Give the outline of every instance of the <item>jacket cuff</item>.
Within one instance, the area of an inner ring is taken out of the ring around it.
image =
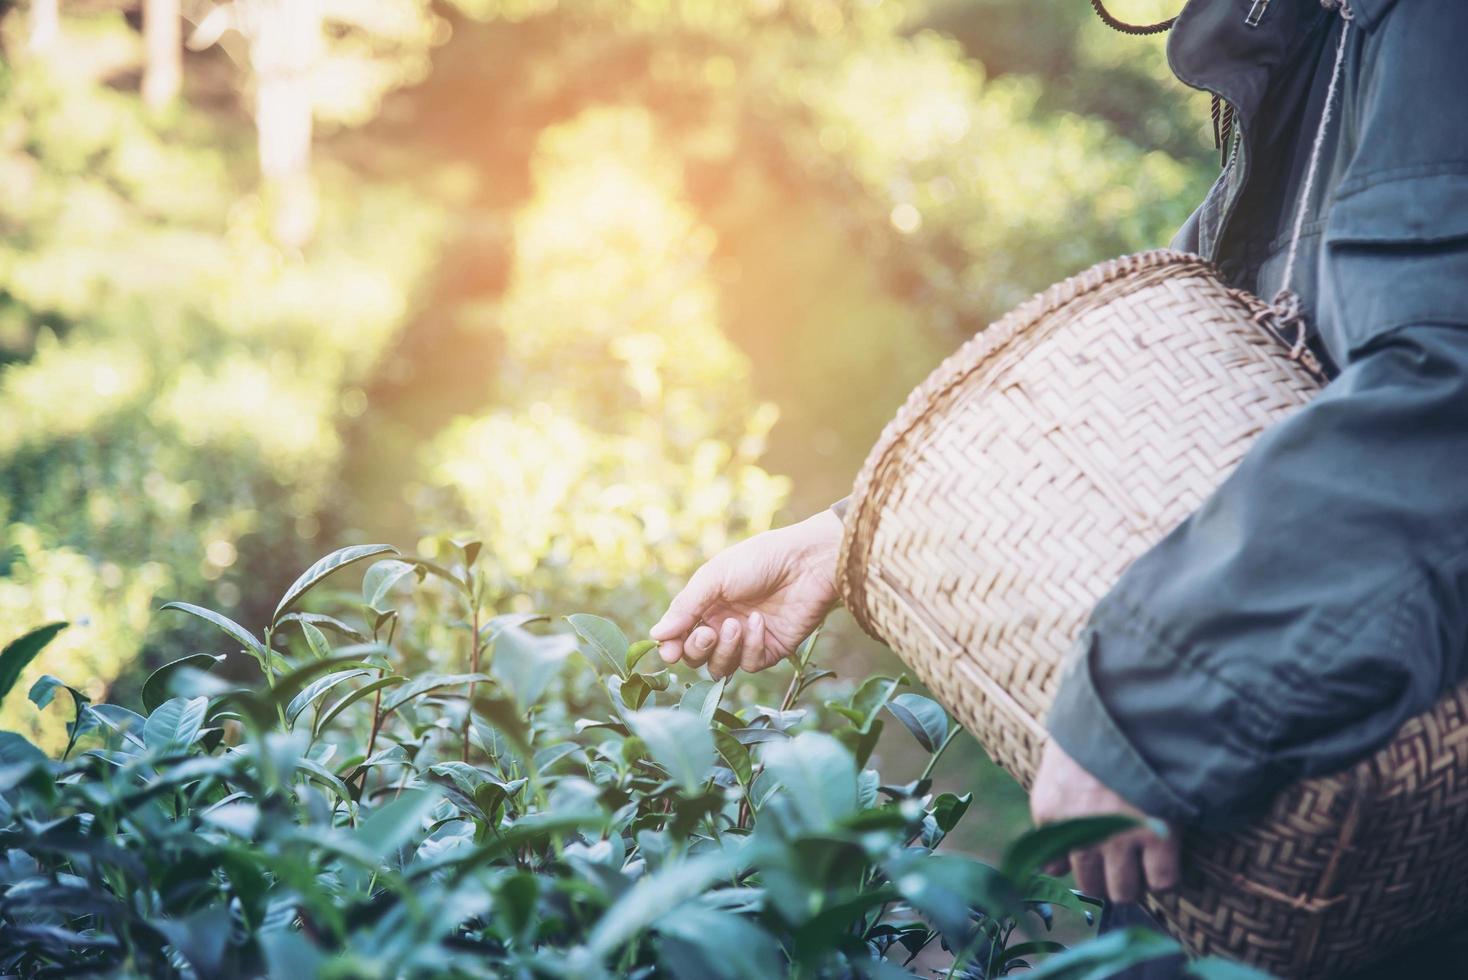
[[[1083,768],[1148,816],[1180,824],[1196,822],[1199,810],[1172,790],[1142,756],[1118,725],[1097,687],[1093,671],[1097,636],[1094,627],[1086,626],[1071,652],[1056,697],[1046,718],[1046,726],[1051,736],[1063,750]]]
[[[840,520],[844,521],[850,498],[849,496],[841,499],[832,504],[829,508]]]

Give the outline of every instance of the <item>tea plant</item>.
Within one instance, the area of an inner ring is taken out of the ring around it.
[[[94,973],[172,977],[902,977],[937,964],[948,977],[993,978],[1038,964],[1031,977],[1091,977],[1176,948],[1156,935],[1117,933],[1067,951],[1044,937],[1057,911],[1088,917],[1092,902],[1038,872],[1047,859],[1128,825],[1121,817],[1054,825],[1020,838],[998,869],[939,847],[970,806],[970,795],[931,794],[931,772],[958,729],[933,700],[901,690],[904,678],[871,677],[840,699],[820,701],[832,672],[817,665],[814,637],[794,657],[778,704],[737,703],[726,681],[671,671],[607,619],[577,613],[560,626],[530,614],[490,614],[476,565],[478,544],[466,543],[451,568],[377,546],[348,547],[317,562],[285,593],[262,632],[185,602],[163,607],[210,621],[230,640],[226,654],[195,653],[157,669],[141,688],[142,711],[91,702],[78,688],[46,675],[29,692],[37,707],[62,706],[72,714],[67,747],[54,761],[17,734],[0,732],[0,973],[40,977]],[[867,765],[884,723],[901,724],[929,755],[916,780],[890,783]],[[27,633],[0,653],[0,698],[63,624]],[[336,570],[368,561],[360,596],[322,586]],[[258,679],[239,682],[246,655]]]

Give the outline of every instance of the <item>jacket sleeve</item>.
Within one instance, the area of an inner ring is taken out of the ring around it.
[[[1445,689],[1464,676],[1468,631],[1468,286],[1468,239],[1427,245],[1402,242],[1340,243],[1323,255],[1323,314],[1349,348],[1344,369],[1311,404],[1265,433],[1236,470],[1201,508],[1132,565],[1095,610],[1075,649],[1047,721],[1053,737],[1078,762],[1144,811],[1167,819],[1221,826],[1257,811],[1285,782],[1347,766],[1382,745],[1406,719],[1430,707]]]
[[[1348,766],[1387,742],[1399,726],[1468,674],[1468,184],[1468,130],[1453,113],[1421,112],[1423,94],[1465,90],[1468,68],[1459,43],[1468,29],[1468,3],[1424,2],[1373,5],[1350,64],[1339,115],[1349,154],[1331,193],[1313,273],[1320,340],[1341,372],[1311,404],[1266,433],[1206,504],[1131,566],[1097,607],[1080,638],[1047,722],[1066,752],[1146,812],[1178,821],[1224,826],[1251,816],[1288,782]]]

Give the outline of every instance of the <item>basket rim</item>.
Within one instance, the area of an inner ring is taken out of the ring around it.
[[[865,615],[864,589],[854,571],[858,562],[865,563],[872,539],[870,490],[891,450],[910,435],[930,404],[989,363],[991,356],[1047,317],[1067,306],[1092,297],[1103,288],[1122,286],[1121,296],[1149,283],[1143,275],[1169,271],[1179,275],[1205,275],[1215,279],[1258,320],[1264,317],[1271,307],[1249,291],[1228,287],[1212,263],[1198,255],[1171,249],[1153,249],[1100,262],[1041,291],[971,337],[944,359],[908,396],[893,418],[887,423],[857,473],[851,493],[838,559],[837,578],[838,594],[864,631],[875,636],[874,628]]]

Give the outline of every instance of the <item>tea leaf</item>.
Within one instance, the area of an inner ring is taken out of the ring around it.
[[[143,740],[146,747],[154,752],[161,753],[190,746],[198,735],[203,723],[208,702],[208,698],[198,697],[193,699],[173,698],[165,701],[148,716],[143,728]]]
[[[690,713],[670,708],[653,708],[631,713],[628,718],[629,727],[645,743],[652,758],[664,768],[685,793],[695,794],[707,779],[709,767],[713,765],[715,754],[714,740],[707,726]]]
[[[272,618],[272,625],[277,624],[284,613],[308,591],[332,573],[350,564],[383,554],[396,554],[397,550],[388,544],[350,546],[339,549],[315,562],[287,589],[277,606]]]
[[[161,666],[151,673],[141,689],[141,698],[146,711],[151,712],[172,696],[168,686],[179,671],[185,668],[206,672],[211,670],[225,659],[225,655],[193,654],[170,662]]]
[[[287,724],[294,725],[300,714],[313,704],[339,685],[355,678],[372,676],[372,671],[360,668],[353,668],[331,673],[310,683],[291,700],[285,711]]]
[[[1119,814],[1078,818],[1048,824],[1025,833],[1011,844],[1005,853],[1002,866],[1005,874],[1011,881],[1021,884],[1048,862],[1072,851],[1100,843],[1115,835],[1139,826],[1139,820]]]
[[[6,645],[0,653],[0,701],[1,703],[18,681],[24,669],[68,624],[64,622],[55,622],[30,631]]]
[[[577,634],[590,646],[596,657],[591,658],[594,664],[598,659],[610,669],[612,673],[624,680],[628,677],[629,672],[626,666],[626,657],[630,645],[620,628],[610,621],[601,617],[577,612],[565,617]]]
[[[949,721],[944,709],[933,700],[917,694],[905,693],[895,696],[886,706],[887,710],[896,717],[928,752],[936,751],[948,733]]]
[[[171,601],[161,606],[159,610],[178,610],[209,622],[234,639],[263,666],[267,663],[268,655],[263,642],[237,623],[227,617],[208,609],[181,601]]]
[[[324,711],[313,729],[313,736],[318,736],[350,705],[366,697],[407,682],[408,678],[398,675],[387,675],[347,694],[329,708]]]
[[[794,810],[800,815],[808,827],[817,829],[833,826],[858,810],[856,766],[850,753],[832,736],[819,732],[804,732],[787,741],[769,745],[762,751],[766,771],[783,786]]]
[[[395,585],[404,578],[415,573],[416,565],[392,558],[373,563],[364,575],[362,586],[362,593],[364,604],[373,608],[386,608],[385,602]]]

